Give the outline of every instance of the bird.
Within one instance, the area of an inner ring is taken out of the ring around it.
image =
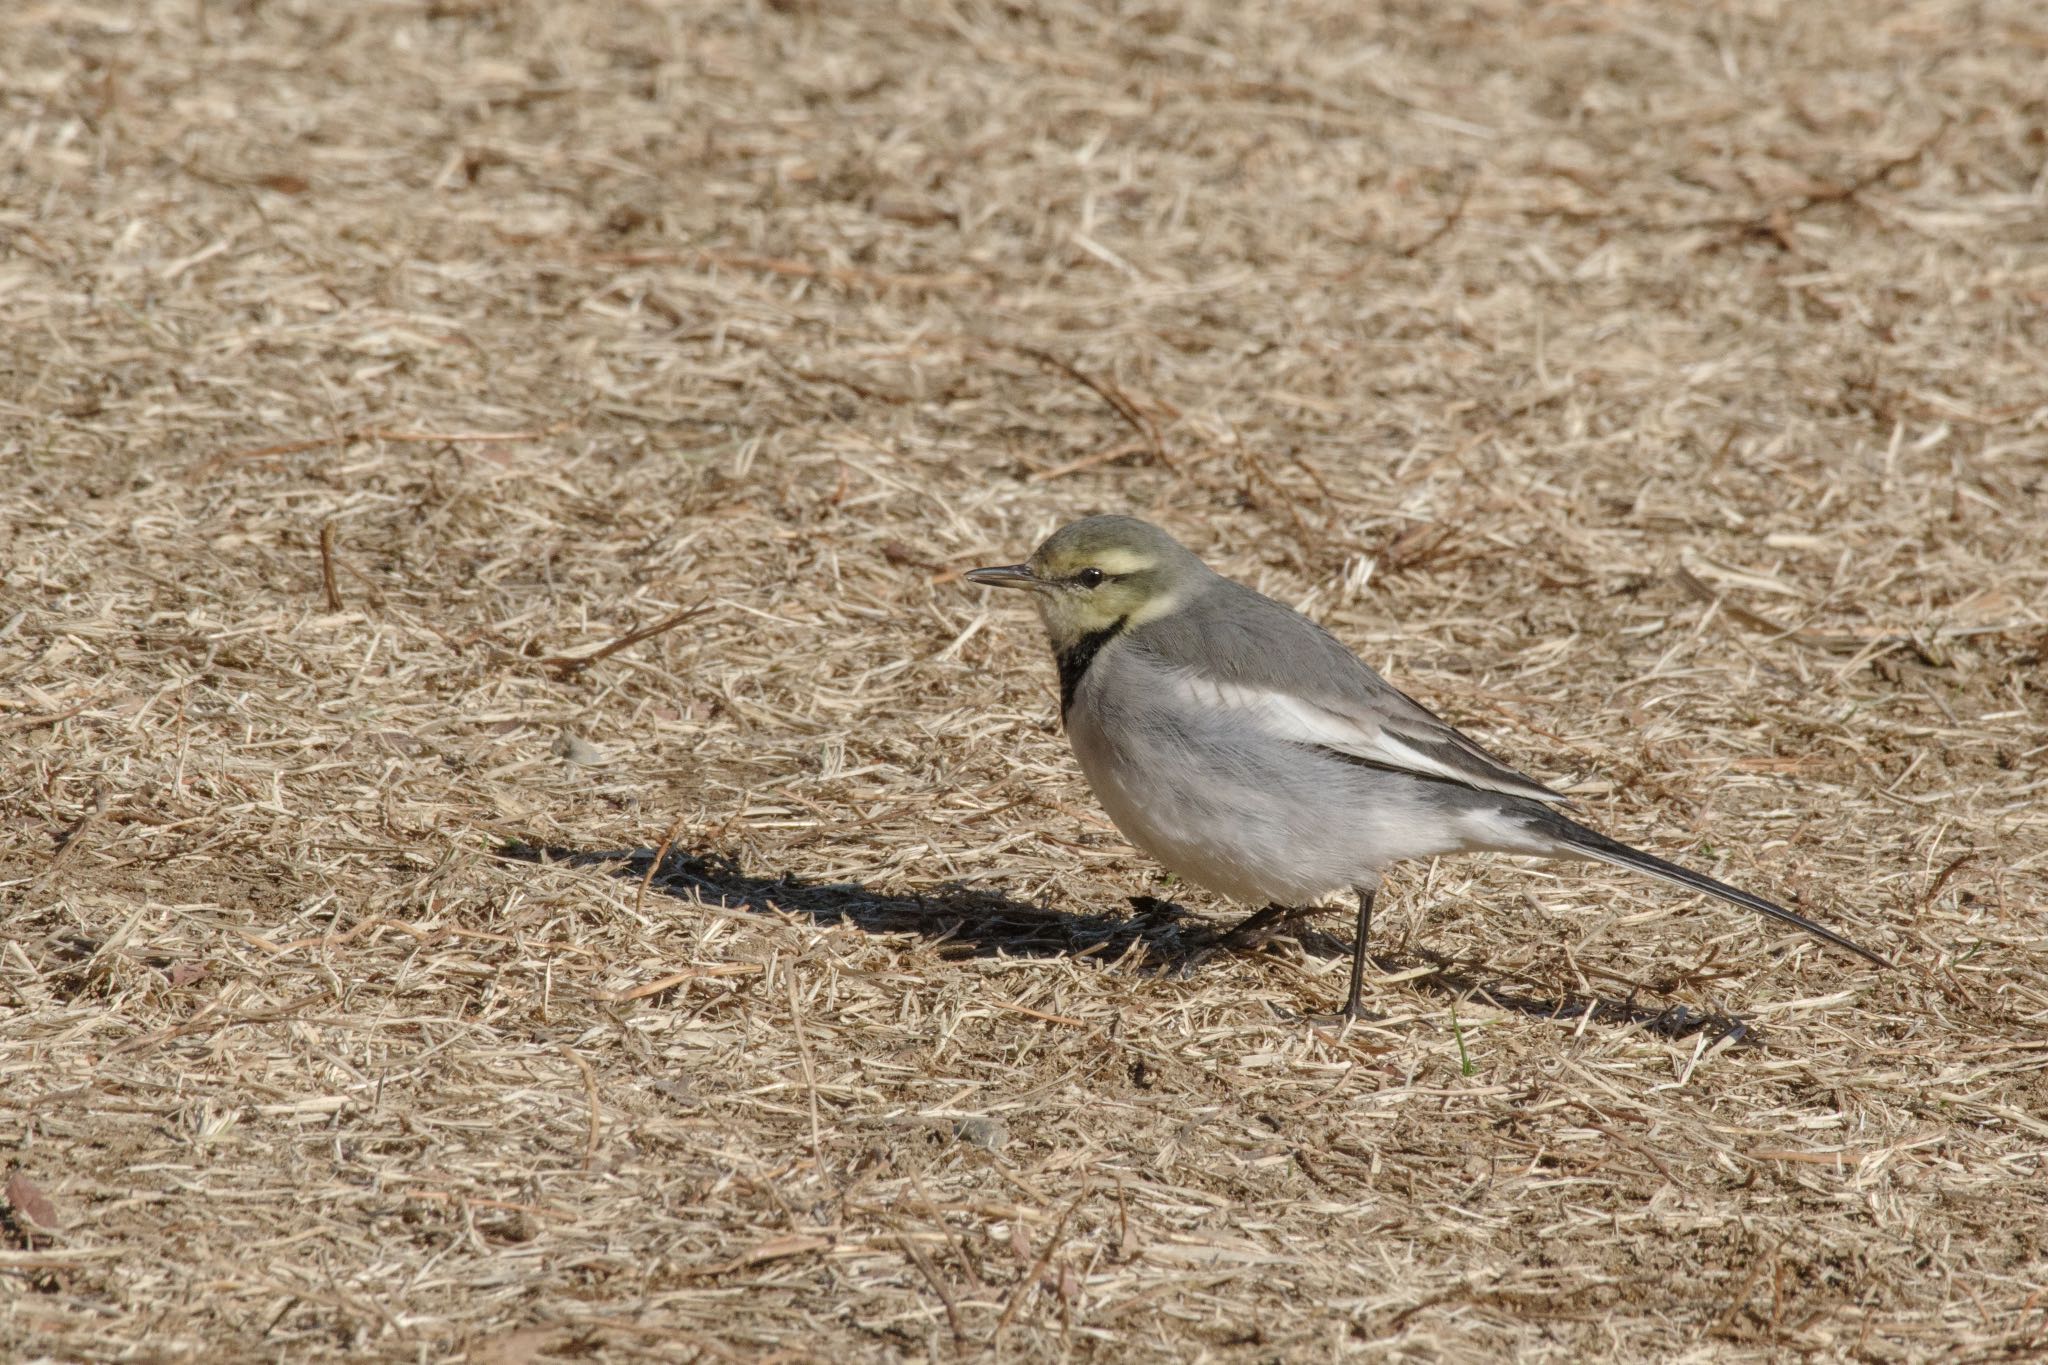
[[[1565,814],[1570,799],[1513,768],[1382,677],[1327,630],[1292,608],[1215,571],[1167,531],[1131,516],[1099,514],[1057,528],[1023,563],[969,569],[965,581],[1031,593],[1056,665],[1061,720],[1083,775],[1122,835],[1179,877],[1230,900],[1262,906],[1218,941],[1244,947],[1341,892],[1357,897],[1356,931],[1343,1021],[1363,1020],[1362,989],[1372,911],[1390,864],[1446,854],[1481,851],[1608,863],[1737,904],[1888,968],[1888,959],[1771,901],[1607,837]]]

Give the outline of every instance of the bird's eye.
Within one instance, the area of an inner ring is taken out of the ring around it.
[[[1101,584],[1106,576],[1101,569],[1093,567],[1082,569],[1075,577],[1075,581],[1085,588],[1093,588]]]

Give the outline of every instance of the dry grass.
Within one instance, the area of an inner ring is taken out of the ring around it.
[[[413,3],[29,3],[0,18],[0,1127],[10,1176],[0,1230],[0,1356],[75,1359],[1175,1358],[1992,1360],[2048,1351],[2048,847],[2048,124],[2040,11],[2032,3],[1395,5]],[[1105,824],[1066,755],[1033,622],[954,576],[1103,508],[1154,515],[1227,569],[1313,611],[1402,682],[1547,779],[1574,784],[1601,827],[1800,905],[1902,961],[1888,977],[1729,909],[1601,871],[1471,859],[1406,870],[1385,902],[1377,1024],[1335,1038],[1298,1022],[1342,992],[1340,937],[1176,969],[1219,905],[1170,885]],[[566,661],[694,607],[699,613],[580,667]],[[1687,1024],[1737,1013],[1756,1046]]]

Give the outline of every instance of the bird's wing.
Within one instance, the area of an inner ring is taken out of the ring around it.
[[[1326,631],[1288,608],[1232,583],[1237,591],[1225,610],[1179,612],[1133,631],[1135,641],[1164,666],[1164,682],[1188,702],[1204,708],[1228,710],[1277,739],[1325,749],[1358,762],[1553,804],[1569,804],[1568,798],[1523,775],[1379,676]]]
[[[1184,699],[1211,710],[1228,710],[1276,738],[1328,750],[1372,766],[1452,781],[1463,785],[1555,804],[1567,799],[1513,769],[1400,693],[1395,693],[1408,707],[1377,704],[1368,708],[1343,708],[1284,689],[1229,681],[1187,670],[1176,670],[1170,683]]]

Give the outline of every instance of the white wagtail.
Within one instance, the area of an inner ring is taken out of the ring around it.
[[[1359,912],[1345,1017],[1358,1019],[1371,908],[1388,864],[1468,850],[1597,860],[1636,870],[1750,908],[1888,967],[1887,960],[1779,905],[1607,838],[1559,813],[1567,798],[1517,772],[1386,681],[1325,630],[1281,603],[1216,573],[1164,531],[1134,518],[1098,515],[1058,529],[1023,564],[970,570],[967,581],[1032,591],[1057,663],[1062,719],[1085,776],[1123,835],[1184,879],[1234,900],[1266,905],[1225,937],[1242,943],[1336,891],[1355,891]]]

